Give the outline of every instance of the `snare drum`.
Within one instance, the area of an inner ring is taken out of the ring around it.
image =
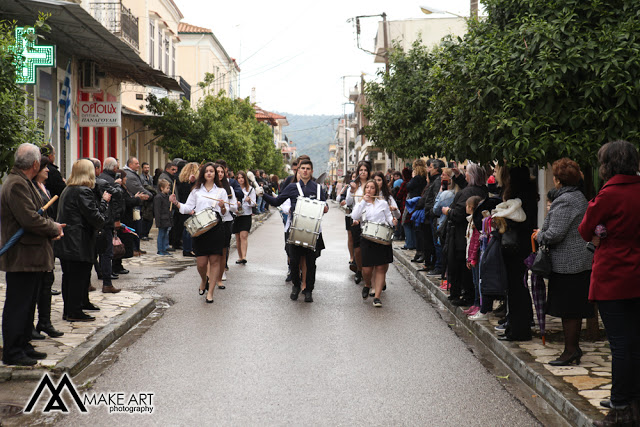
[[[219,221],[217,214],[212,208],[207,208],[193,215],[186,220],[184,224],[187,231],[192,237],[196,237],[208,231],[217,225]]]
[[[320,233],[320,227],[326,203],[321,201],[298,196],[289,233],[288,243],[310,249],[315,250],[317,240]]]
[[[394,233],[394,229],[386,224],[371,222],[363,222],[362,225],[362,230],[361,237],[373,242],[385,245],[391,245],[392,239]]]

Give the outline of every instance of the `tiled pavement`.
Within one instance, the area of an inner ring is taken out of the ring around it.
[[[533,315],[537,325],[533,328],[534,336],[533,341],[509,343],[510,346],[517,347],[530,355],[536,370],[545,372],[560,381],[562,394],[572,401],[583,399],[591,405],[591,414],[599,412],[606,413],[605,409],[600,406],[600,400],[609,398],[611,386],[611,352],[607,341],[585,341],[584,336],[587,321],[583,321],[583,338],[581,338],[580,346],[584,353],[579,366],[556,367],[550,366],[548,362],[557,358],[564,350],[561,319],[546,315],[546,345],[542,344],[536,314]],[[398,250],[405,242],[394,242],[394,256],[399,257],[404,257],[404,265],[415,266],[412,272],[415,275],[425,275],[425,273],[414,271],[421,266],[414,263],[407,262],[416,255],[414,250]],[[492,333],[496,334],[495,328],[498,324],[499,317],[490,314],[487,320],[476,322]],[[429,288],[430,292],[438,292],[445,296],[449,293],[438,288],[441,283],[440,278],[436,276],[426,276],[429,281],[436,285]],[[465,316],[460,308],[454,308],[456,317]],[[600,321],[600,331],[602,337],[604,329]]]

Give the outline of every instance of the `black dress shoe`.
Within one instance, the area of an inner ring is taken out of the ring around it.
[[[568,366],[574,363],[574,361],[576,365],[579,365],[583,353],[581,349],[578,349],[577,351],[572,354],[569,358],[565,359],[564,360],[559,358],[555,360],[550,361],[548,365],[555,366]]]
[[[38,350],[32,349],[26,349],[24,353],[28,356],[27,357],[39,360],[45,359],[47,357],[47,353],[36,351]]]
[[[473,301],[462,299],[456,299],[451,301],[451,304],[455,306],[471,306],[473,303]]]
[[[25,366],[32,366],[36,364],[37,364],[37,360],[27,356],[24,356],[13,359],[9,359],[3,360],[4,365]]]
[[[363,299],[367,299],[369,295],[369,293],[371,289],[372,288],[364,286],[362,290],[362,297]]]
[[[111,276],[111,280],[115,280],[119,279],[119,275],[115,274],[112,274]]]
[[[611,400],[609,399],[605,399],[607,400],[601,400],[600,402],[600,406],[610,409],[611,409]]]
[[[129,270],[125,269],[121,269],[123,270],[113,272],[114,274],[121,275],[128,274],[129,272]]]
[[[31,339],[34,340],[44,340],[46,337],[38,332],[37,330],[32,328]]]
[[[359,272],[356,272],[354,280],[356,284],[359,284],[362,280],[362,272],[358,271]]]
[[[61,291],[52,289],[51,291],[51,295],[53,296],[60,295],[61,293]]]
[[[183,251],[183,256],[186,257],[196,257],[195,253],[192,251]]]
[[[84,310],[95,311],[100,311],[100,308],[97,306],[91,303],[89,303],[82,306],[83,311]]]
[[[85,314],[87,313],[80,313],[67,315],[66,320],[70,322],[85,322],[94,321],[95,317]]]
[[[52,324],[48,324],[50,325],[38,325],[36,326],[36,330],[43,332],[50,336],[50,337],[55,338],[60,337],[64,335],[64,333],[55,329]]]

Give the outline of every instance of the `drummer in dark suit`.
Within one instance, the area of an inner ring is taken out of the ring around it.
[[[392,246],[374,242],[362,237],[361,244],[363,276],[365,282],[365,286],[362,291],[362,298],[367,299],[373,282],[375,291],[375,295],[373,305],[380,308],[382,305],[380,298],[382,290],[386,281],[386,274],[389,265],[393,260],[393,255]],[[365,184],[364,191],[363,200],[355,205],[351,215],[354,221],[366,221],[375,223],[388,225],[389,227],[397,225],[397,219],[393,217],[388,203],[385,199],[378,196],[380,190],[375,180],[370,180]]]
[[[321,232],[317,239],[315,251],[310,249],[295,245],[290,245],[290,267],[292,274],[292,292],[290,296],[291,300],[297,300],[299,294],[302,290],[305,295],[305,302],[313,302],[312,293],[314,289],[316,266],[316,258],[320,256],[321,250],[325,248]],[[276,198],[265,193],[263,197],[270,205],[279,206],[287,200],[291,200],[291,212],[295,211],[297,199],[299,195],[298,185],[304,197],[317,200],[326,201],[326,193],[320,189],[317,183],[311,179],[313,172],[313,165],[310,160],[304,159],[299,161],[298,168],[298,173],[299,181],[296,183],[292,183],[285,187]],[[328,212],[328,204],[324,208],[324,213]],[[297,272],[302,271],[302,279]]]

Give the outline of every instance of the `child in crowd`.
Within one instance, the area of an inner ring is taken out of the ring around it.
[[[463,312],[469,316],[474,316],[480,309],[479,273],[480,232],[476,229],[473,220],[473,214],[475,210],[482,201],[482,197],[478,196],[473,196],[466,200],[466,213],[469,215],[467,219],[469,223],[467,229],[466,235],[467,243],[467,261],[465,266],[472,271],[473,282],[475,290],[475,297],[473,305],[468,309]]]
[[[157,248],[157,255],[171,255],[167,250],[169,246],[169,233],[172,223],[171,218],[169,194],[170,190],[170,183],[166,180],[160,179],[158,183],[159,194],[155,196],[153,202],[155,222],[158,229]]]

